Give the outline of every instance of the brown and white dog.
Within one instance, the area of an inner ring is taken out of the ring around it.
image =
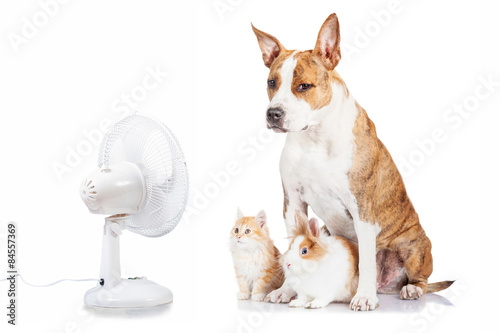
[[[446,288],[453,283],[449,281],[427,284],[433,268],[430,242],[419,222],[418,216],[408,196],[401,176],[387,149],[378,138],[374,125],[363,108],[357,103],[334,68],[341,59],[339,25],[336,14],[331,14],[322,26],[313,50],[301,51],[287,50],[276,38],[253,27],[260,47],[265,65],[270,69],[267,92],[270,100],[267,112],[267,125],[276,132],[288,134],[280,162],[280,169],[284,194],[284,217],[288,235],[292,233],[296,210],[306,215],[308,206],[322,219],[331,234],[343,236],[359,244],[359,283],[356,295],[351,300],[350,308],[354,310],[373,310],[380,304],[376,292],[385,293],[399,292],[402,299],[416,299],[428,292],[435,292]],[[288,302],[296,295],[286,280],[282,287],[267,295],[271,302]]]

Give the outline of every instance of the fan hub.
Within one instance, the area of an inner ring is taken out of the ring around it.
[[[108,166],[104,166],[90,174],[81,184],[80,189],[80,195],[82,199],[92,213],[111,215],[118,214],[129,214],[138,212],[144,199],[145,185],[143,177],[140,169],[136,164],[128,162],[121,162]]]

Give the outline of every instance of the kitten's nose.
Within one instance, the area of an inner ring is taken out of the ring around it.
[[[291,264],[289,263],[286,264],[288,269],[289,267],[290,269]]]

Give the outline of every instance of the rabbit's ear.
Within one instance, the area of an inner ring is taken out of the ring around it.
[[[309,229],[308,228],[308,223],[307,216],[296,210],[295,215],[295,225],[293,229],[295,235],[309,235],[310,233]]]
[[[311,232],[314,237],[318,237],[319,235],[320,230],[319,227],[319,223],[317,219],[313,217],[309,221],[309,228]]]

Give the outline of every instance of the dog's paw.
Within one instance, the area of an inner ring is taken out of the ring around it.
[[[266,296],[265,301],[269,301],[273,303],[289,303],[291,299],[295,296],[296,296],[296,292],[291,289],[287,287],[282,287],[278,289],[273,291]]]
[[[317,309],[322,308],[328,305],[330,303],[327,301],[316,299],[312,300],[314,301],[308,302],[305,306],[305,308],[312,309]]]
[[[400,294],[400,298],[406,300],[412,300],[420,298],[423,294],[423,290],[419,287],[411,284],[408,284],[402,288]]]
[[[250,298],[250,294],[248,293],[238,292],[237,295],[237,299],[240,300],[248,300]]]
[[[293,307],[295,308],[304,307],[306,304],[306,302],[302,300],[296,299],[292,300],[291,300],[289,304],[289,307]]]
[[[367,311],[376,309],[379,305],[379,301],[377,296],[376,295],[376,294],[371,295],[359,293],[357,293],[353,298],[350,303],[350,309],[354,311]]]
[[[260,293],[262,294],[252,294],[251,299],[253,301],[261,302],[265,299],[266,295],[267,294]]]

